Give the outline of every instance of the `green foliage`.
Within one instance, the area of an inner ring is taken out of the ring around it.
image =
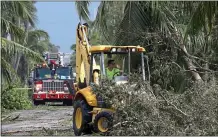
[[[1,38],[2,45],[1,49],[4,50],[5,54],[4,55],[10,54],[13,53],[22,53],[32,58],[33,59],[37,60],[35,61],[40,61],[45,60],[38,54],[40,53],[35,52],[32,50],[22,45],[12,41],[5,39],[6,38]]]
[[[56,52],[57,48],[52,44],[50,43],[48,33],[42,30],[35,29],[35,24],[37,20],[36,15],[36,8],[34,2],[28,1],[30,2],[7,1],[1,2],[2,10],[2,15],[1,19],[2,25],[1,33],[2,33],[1,37],[1,41],[2,45],[1,47],[2,57],[1,55],[2,79],[3,83],[6,84],[17,80],[21,77],[21,81],[25,84],[25,80],[28,75],[30,70],[34,63],[45,61],[42,57],[43,52],[48,51]],[[11,76],[16,76],[16,80],[14,77]]]
[[[1,66],[3,71],[2,76],[3,74],[2,81],[6,84],[12,81],[12,75],[16,75],[17,69],[17,67],[19,63],[20,54],[22,54],[32,58],[41,62],[42,58],[40,55],[26,47],[27,31],[27,26],[29,26],[34,27],[36,19],[36,7],[35,7],[33,2],[29,1],[29,2],[7,1],[3,1],[1,4],[2,9],[2,13],[1,20],[2,24],[1,34],[2,32],[1,39],[1,53],[2,51],[1,62],[2,60]],[[8,39],[9,35],[11,40]],[[13,80],[15,80],[14,78],[13,76]]]
[[[99,36],[101,44],[130,45],[140,45],[146,48],[146,53],[149,58],[149,62],[151,73],[151,83],[155,84],[156,83],[160,84],[162,88],[167,89],[175,88],[175,92],[184,92],[186,88],[190,85],[194,77],[194,76],[189,69],[191,67],[187,65],[192,63],[197,72],[204,80],[209,78],[208,73],[213,74],[217,69],[216,65],[217,61],[217,47],[215,43],[217,43],[217,27],[218,21],[217,6],[217,2],[167,2],[147,1],[133,2],[127,1],[129,2],[102,2],[99,6],[97,16],[94,22],[94,27]],[[187,54],[181,51],[182,45],[187,49]],[[137,58],[136,60],[132,62],[137,62]],[[186,38],[186,41],[182,41]]]
[[[99,33],[96,31],[95,31],[91,33],[90,42],[89,40],[90,45],[97,45],[102,44],[101,38]]]
[[[101,2],[98,8],[98,12],[96,16],[96,18],[94,22],[94,26],[93,26],[95,30],[98,33],[100,40],[98,44],[104,44],[102,45],[109,44],[113,44],[114,41],[118,32],[120,27],[121,27],[120,23],[122,20],[123,19],[119,17],[123,17],[124,15],[123,11],[127,2],[112,1],[114,2],[108,1],[105,1]]]
[[[187,27],[186,33],[186,37],[189,34],[193,35],[198,34],[199,31],[203,29],[207,34],[211,33],[212,30],[214,25],[215,25],[214,22],[215,18],[218,13],[218,2],[216,1],[206,1],[202,2],[199,2],[196,8],[194,8],[194,11],[189,23]]]
[[[22,30],[21,26],[24,26],[28,24],[28,23],[32,26],[34,27],[35,26],[36,16],[36,8],[33,1],[2,1],[1,3],[2,11],[1,22],[3,23],[1,27],[2,27],[2,34],[4,35],[7,33],[14,35],[15,39],[20,38],[17,36],[21,36],[23,35],[19,35]]]
[[[73,51],[76,51],[76,44],[72,44],[70,49]]]
[[[13,110],[20,109],[26,109],[31,108],[32,104],[32,103],[29,98],[28,91],[29,90],[20,89],[16,89],[15,86],[8,88],[2,91],[1,98],[2,96],[1,103],[3,112],[6,109],[15,109]]]
[[[49,42],[49,37],[47,32],[40,30],[35,29],[35,24],[37,20],[36,15],[36,8],[33,1],[21,1],[23,2],[15,1],[1,1],[2,12],[1,21],[2,22],[1,27],[2,27],[1,32],[2,33],[1,38],[1,72],[2,76],[1,78],[2,84],[1,82],[2,90],[2,105],[4,109],[21,109],[28,108],[30,104],[27,91],[25,90],[17,90],[11,87],[7,88],[8,85],[16,84],[17,81],[19,81],[23,84],[19,84],[19,87],[24,87],[26,83],[26,79],[28,76],[30,70],[34,63],[45,61],[42,57],[42,53],[46,51],[53,50],[57,50],[57,48]]]
[[[75,71],[76,67],[76,54],[72,54],[71,58],[70,59],[70,63],[74,68]]]
[[[90,2],[88,1],[78,1],[74,4],[76,4],[76,6],[78,13],[80,21],[83,19],[83,20],[88,21],[89,21],[89,12],[88,7]]]

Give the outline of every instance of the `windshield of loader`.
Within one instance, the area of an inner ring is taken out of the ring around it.
[[[103,53],[103,52],[100,54],[96,54],[94,58],[98,58],[101,60],[95,62],[100,62],[101,72],[101,78],[106,78],[115,82],[116,83],[124,83],[128,82],[129,75],[133,73],[141,73],[142,75],[142,62],[144,62],[144,58],[143,60],[142,57],[143,53],[138,52],[130,53]]]
[[[111,67],[115,69],[113,70],[118,70],[114,72],[117,72],[119,69],[120,73],[120,74],[116,76],[123,75],[128,75],[132,73],[136,73],[141,63],[141,61],[140,54],[133,53],[129,56],[131,57],[129,59],[128,54],[114,54],[113,53],[112,58],[108,58],[108,56],[105,57],[105,65],[106,69]],[[110,63],[107,63],[111,61],[113,61],[112,64],[108,64]]]

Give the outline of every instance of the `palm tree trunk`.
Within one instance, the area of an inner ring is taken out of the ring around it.
[[[17,72],[20,62],[21,54],[18,53],[17,56],[15,64],[15,68],[14,66],[16,72]]]
[[[186,56],[183,56],[184,62],[185,60],[185,65],[186,65],[188,70],[189,70],[195,81],[202,81],[202,79],[198,72],[196,70],[194,65],[193,64],[191,59]]]
[[[19,53],[16,53],[13,58],[12,63],[16,73],[17,72],[17,68],[16,70],[17,64],[20,64],[18,63]],[[21,26],[21,22],[20,24],[21,20],[22,19],[18,18],[18,26],[20,29]],[[11,39],[14,41],[15,40],[13,36],[11,36]]]
[[[182,58],[184,59],[185,63],[185,64],[187,68],[190,72],[190,73],[196,82],[197,81],[202,81],[202,79],[198,72],[197,72],[196,68],[192,62],[192,59],[191,59],[189,54],[184,43],[183,38],[179,32],[178,31],[176,27],[175,29],[176,33],[176,37],[175,39],[179,42],[179,46],[182,52],[182,56],[183,54]]]
[[[14,69],[16,68],[17,57],[18,55],[17,54],[19,53],[15,53],[13,57],[12,55],[12,58],[11,63]],[[15,41],[14,35],[12,34],[10,34],[10,37],[12,41]]]
[[[27,76],[28,72],[27,74],[28,70],[28,65],[27,61],[26,56],[22,55],[20,58],[20,65],[18,69],[18,74],[20,77],[21,82],[24,84],[26,84],[26,80]]]
[[[189,58],[189,55],[184,44],[181,44],[180,47],[184,55],[183,54],[183,58],[184,60],[188,70],[190,70],[190,72],[193,77],[195,81],[202,81],[202,79],[198,72],[197,73],[196,68],[192,62],[192,60],[193,59]]]
[[[23,42],[22,46],[23,45],[25,45],[25,42],[27,38],[28,34],[28,23],[27,25],[24,21],[25,27],[25,36]],[[15,67],[15,71],[17,72],[20,62],[20,59],[22,55],[18,53],[17,59]],[[20,22],[19,23],[20,25]]]

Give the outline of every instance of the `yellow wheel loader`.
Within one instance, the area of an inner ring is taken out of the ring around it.
[[[76,82],[74,85],[74,90],[71,91],[74,97],[73,127],[75,135],[80,135],[83,133],[91,132],[89,131],[93,130],[96,132],[106,133],[112,128],[113,124],[113,114],[115,113],[115,109],[111,108],[107,108],[104,102],[100,97],[96,96],[95,92],[92,86],[94,84],[101,86],[101,80],[107,78],[106,73],[106,66],[105,62],[109,59],[115,57],[118,62],[121,63],[122,69],[122,74],[118,76],[113,76],[113,81],[117,84],[124,83],[128,82],[129,74],[133,71],[132,66],[134,63],[138,65],[140,64],[141,72],[144,81],[145,80],[144,57],[143,53],[145,52],[145,48],[138,46],[118,46],[106,45],[90,46],[88,40],[87,36],[88,32],[88,24],[78,24],[77,30],[76,45]],[[141,62],[136,63],[135,61],[133,64],[131,57],[137,57],[141,59]],[[98,61],[99,65],[96,65]]]

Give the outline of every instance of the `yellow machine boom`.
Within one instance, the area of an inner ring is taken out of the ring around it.
[[[77,85],[79,89],[81,89],[88,86],[89,85],[90,75],[90,47],[87,36],[88,30],[87,26],[85,25],[81,25],[79,24],[77,29],[76,42],[76,77]],[[99,70],[100,67],[96,65],[95,60],[93,63],[94,70]],[[96,80],[96,84],[98,84],[97,82]]]

